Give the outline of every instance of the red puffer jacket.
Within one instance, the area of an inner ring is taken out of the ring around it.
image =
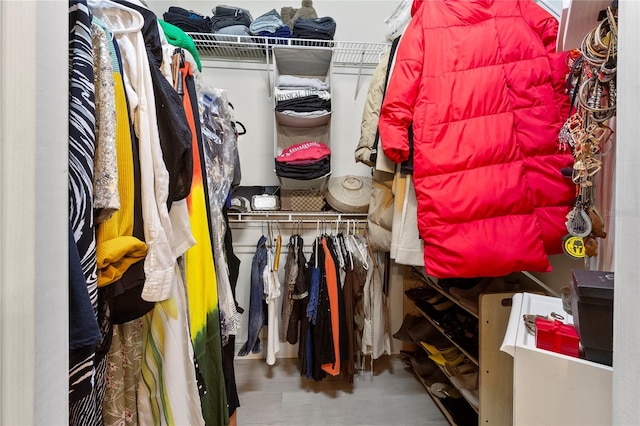
[[[414,16],[403,36],[379,120],[381,140],[385,154],[395,162],[405,161],[409,155],[407,128],[413,121],[414,137],[414,176],[418,207],[418,226],[425,245],[425,265],[427,273],[439,278],[456,277],[503,276],[515,271],[547,271],[551,268],[547,255],[561,252],[561,239],[566,233],[564,222],[575,193],[573,182],[561,176],[561,168],[572,165],[571,153],[559,151],[558,132],[568,113],[569,102],[564,90],[564,79],[567,72],[566,55],[554,53],[558,25],[556,20],[531,0],[430,0],[414,2]]]

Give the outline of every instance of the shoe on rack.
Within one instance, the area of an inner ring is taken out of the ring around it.
[[[434,304],[430,304],[423,301],[415,301],[415,305],[432,319],[437,322],[442,319],[448,310],[456,306],[454,302],[443,296]]]
[[[453,287],[464,290],[470,289],[477,285],[483,278],[442,278],[437,280],[437,285],[445,291],[449,291]]]
[[[429,357],[431,359],[439,365],[444,367],[445,363],[450,363],[451,365],[456,366],[462,363],[467,358],[462,352],[458,352],[456,355],[447,357],[440,353],[434,354],[430,354]]]
[[[448,342],[445,342],[449,344],[445,346],[437,346],[425,341],[421,341],[420,343],[423,348],[431,355],[440,354],[446,358],[451,357],[455,357],[459,351],[455,346],[447,346],[451,344]]]
[[[460,389],[475,390],[478,388],[478,369],[474,364],[468,363],[463,363],[457,366],[454,366],[449,363],[445,363],[444,368],[445,372],[452,382]]]
[[[463,397],[458,390],[452,385],[448,383],[437,382],[431,385],[430,389],[433,395],[437,396],[439,398],[446,398],[448,397],[456,399]]]
[[[430,376],[436,372],[439,368],[435,362],[426,357],[415,356],[410,358],[410,363],[415,373],[424,378]]]
[[[461,305],[476,315],[479,315],[479,297],[481,293],[487,294],[488,293],[498,293],[508,291],[505,281],[501,278],[495,278],[490,280],[488,285],[484,289],[483,291],[477,294],[463,295],[459,299]]]
[[[406,366],[411,367],[411,358],[417,356],[418,352],[419,351],[417,351],[400,350],[400,354],[402,362],[406,365]]]
[[[404,318],[403,322],[400,328],[397,332],[393,334],[393,338],[403,341],[408,341],[413,342],[411,337],[408,332],[408,331],[420,321],[425,320],[423,317],[416,316],[411,314],[406,314]]]
[[[437,368],[431,375],[424,377],[423,378],[424,382],[429,388],[435,383],[449,383],[448,379],[445,373],[439,368]]]
[[[488,287],[492,280],[492,278],[485,278],[480,280],[477,284],[470,288],[464,289],[465,288],[451,287],[448,292],[456,299],[459,300],[463,298],[471,299],[477,298]]]
[[[409,328],[407,332],[412,342],[419,346],[421,341],[428,341],[431,339],[439,337],[439,338],[443,338],[441,334],[430,321],[422,317],[410,328]]]
[[[430,287],[424,286],[418,286],[405,290],[405,295],[414,301],[419,300],[427,300],[441,294],[438,291]]]
[[[471,390],[465,388],[461,386],[459,386],[459,382],[457,378],[454,377],[450,379],[453,386],[455,386],[462,395],[467,401],[467,402],[473,406],[477,409],[479,409],[479,393],[477,389]]]

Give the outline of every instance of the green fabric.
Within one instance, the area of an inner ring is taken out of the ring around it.
[[[198,69],[200,72],[202,68],[199,55],[194,42],[192,38],[181,29],[163,20],[158,20],[169,43],[175,46],[181,47],[189,51],[192,55],[196,63]]]

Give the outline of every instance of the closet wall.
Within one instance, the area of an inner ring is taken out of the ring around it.
[[[274,136],[273,101],[270,97],[272,73],[267,71],[266,63],[247,62],[232,60],[213,60],[202,57],[202,76],[215,87],[226,89],[229,101],[233,104],[235,119],[245,124],[247,134],[239,137],[238,146],[242,171],[242,186],[280,185],[274,170],[273,140]],[[333,117],[331,123],[332,176],[354,175],[371,176],[371,168],[354,161],[354,151],[360,137],[360,125],[372,69],[363,69],[360,77],[358,68],[334,67],[331,83]],[[384,43],[387,26],[384,21],[399,5],[400,1],[338,1],[316,0],[312,3],[319,17],[330,16],[336,21],[335,40]],[[267,230],[267,221],[232,224],[235,252],[242,262],[236,293],[238,303],[246,310],[242,317],[242,324],[236,339],[236,353],[246,340],[250,289],[250,274],[251,262],[258,240]],[[210,17],[216,5],[227,4],[244,8],[250,11],[254,19],[272,9],[279,11],[284,6],[300,7],[300,1],[242,1],[147,0],[148,6],[161,18],[170,6],[178,6]],[[396,331],[400,326],[403,318],[402,294],[402,277],[398,275],[393,281],[390,293],[390,330]],[[286,258],[286,244],[292,231],[297,225],[293,222],[287,220],[276,223],[271,221],[275,233],[281,231],[283,246],[279,265],[284,265]],[[304,223],[303,236],[308,254],[317,231],[317,223]],[[297,357],[297,347],[283,343],[277,357]],[[336,220],[320,226],[335,232]],[[397,353],[401,348],[400,342],[392,340],[392,350]],[[280,280],[284,283],[284,270],[280,268]],[[397,274],[402,274],[395,266],[392,270]],[[246,357],[263,357],[264,353]],[[344,221],[339,229],[344,231]]]

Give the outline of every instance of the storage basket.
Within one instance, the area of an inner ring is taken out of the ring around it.
[[[321,211],[325,205],[325,201],[323,192],[315,189],[301,190],[281,190],[281,210],[301,211],[314,212]]]

